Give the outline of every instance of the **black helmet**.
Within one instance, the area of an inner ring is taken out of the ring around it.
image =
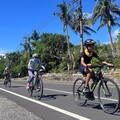
[[[84,44],[85,46],[94,45],[96,42],[92,39],[88,39],[86,40],[85,40]]]

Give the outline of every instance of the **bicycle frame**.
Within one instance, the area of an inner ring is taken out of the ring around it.
[[[91,90],[93,93],[97,85],[101,80],[102,82],[102,79],[104,79],[101,69],[103,67],[99,67],[99,68],[96,72],[94,77],[92,78],[93,80],[93,82],[91,86]],[[96,68],[98,66],[93,66],[93,68]]]

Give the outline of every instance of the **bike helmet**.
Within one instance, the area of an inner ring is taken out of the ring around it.
[[[92,39],[89,39],[85,40],[84,44],[85,46],[94,45],[95,43],[96,42]]]
[[[38,55],[39,54],[35,53],[31,56],[34,58],[38,58]]]

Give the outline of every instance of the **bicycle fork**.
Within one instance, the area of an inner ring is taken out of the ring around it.
[[[109,90],[107,83],[107,81],[103,81],[105,82],[101,82],[102,86],[103,90],[102,88],[104,94],[106,97],[110,97],[111,96],[111,92]],[[107,95],[107,93],[108,93],[108,94]]]

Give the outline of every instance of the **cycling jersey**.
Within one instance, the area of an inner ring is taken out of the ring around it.
[[[81,53],[80,58],[84,58],[84,62],[85,64],[89,64],[90,63],[92,58],[95,57],[97,58],[98,57],[96,53],[94,51],[90,53],[88,53],[87,48],[85,51]]]
[[[37,63],[38,64],[39,64],[41,68],[42,64],[42,62],[39,62],[41,61],[37,58],[33,58],[29,60],[28,67],[29,70],[34,70],[32,71],[36,70]]]
[[[7,66],[4,71],[5,74],[10,74],[10,70]]]

